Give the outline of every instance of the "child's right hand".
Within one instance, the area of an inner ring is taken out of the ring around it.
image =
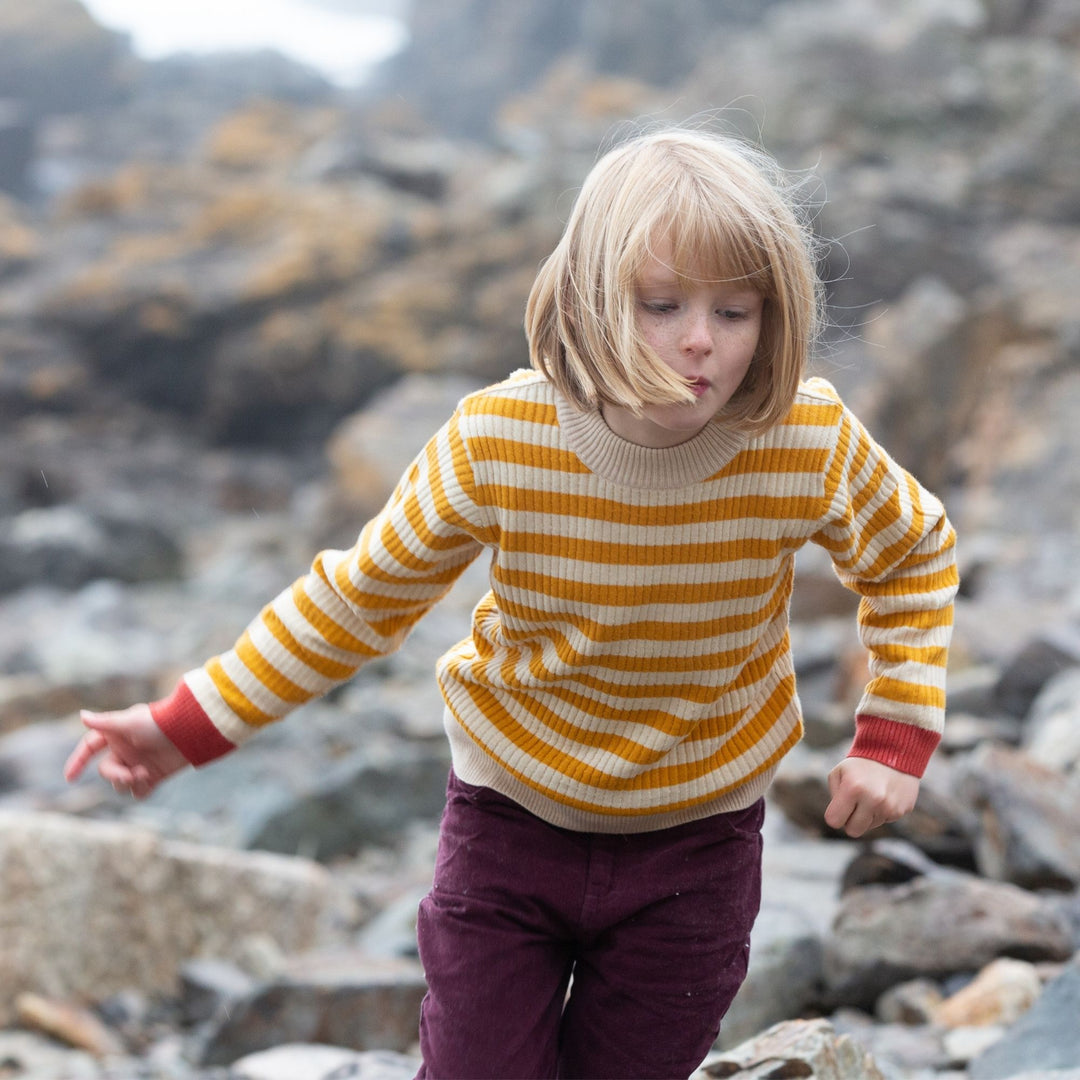
[[[99,774],[119,793],[127,793],[138,799],[145,798],[164,780],[187,765],[187,760],[155,723],[148,705],[139,704],[122,711],[102,713],[81,712],[81,719],[88,730],[68,759],[63,773],[68,782],[78,779],[89,762],[99,754],[104,753],[98,765]]]

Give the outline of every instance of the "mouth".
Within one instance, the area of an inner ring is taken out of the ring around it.
[[[707,392],[711,385],[709,381],[703,378],[698,378],[690,381],[688,385],[690,390],[696,397],[700,397]]]

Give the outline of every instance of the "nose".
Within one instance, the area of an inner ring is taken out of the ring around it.
[[[713,343],[708,312],[688,312],[683,329],[681,345],[683,352],[689,355],[707,354],[711,352]]]

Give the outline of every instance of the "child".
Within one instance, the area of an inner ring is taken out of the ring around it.
[[[802,734],[787,624],[795,552],[809,540],[826,547],[844,584],[860,594],[859,624],[872,664],[849,755],[831,772],[827,823],[855,837],[910,810],[942,725],[945,661],[956,581],[953,532],[939,503],[875,444],[825,381],[799,382],[818,327],[820,293],[811,240],[768,158],[732,139],[677,131],[638,137],[605,155],[586,180],[561,242],[538,276],[525,315],[533,368],[462,400],[349,552],[326,551],[249,626],[232,651],[185,675],[170,698],[115,714],[83,714],[88,729],[66,768],[72,779],[99,753],[101,776],[138,798],[187,764],[202,765],[228,752],[266,725],[392,650],[482,550],[491,556],[490,590],[475,609],[471,633],[437,664],[453,761],[432,890],[419,909],[418,939],[429,988],[421,1016],[422,1077],[687,1077],[707,1053],[746,970],[749,933],[759,905],[762,796],[781,759]]]

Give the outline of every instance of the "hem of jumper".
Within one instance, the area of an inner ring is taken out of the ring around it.
[[[614,813],[592,812],[567,805],[545,795],[515,777],[492,758],[472,739],[447,707],[444,713],[444,725],[450,744],[453,770],[464,783],[490,788],[505,796],[550,825],[578,832],[625,834],[658,831],[723,813],[746,809],[764,795],[778,767],[777,763],[746,782],[717,796],[673,811]]]

